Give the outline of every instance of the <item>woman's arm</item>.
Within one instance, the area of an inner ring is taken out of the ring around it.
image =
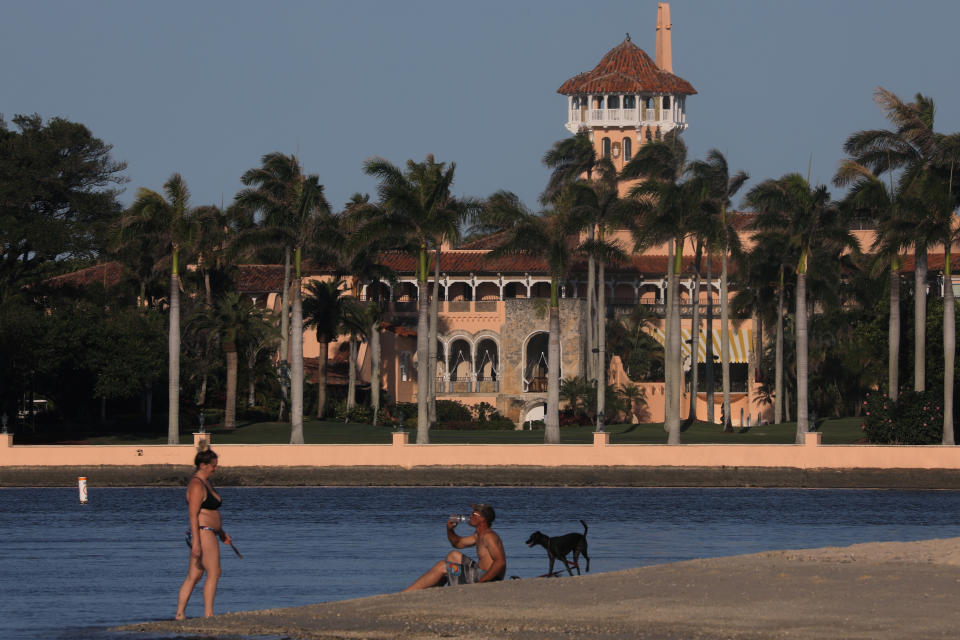
[[[199,519],[199,514],[203,500],[204,489],[200,480],[196,478],[192,478],[188,485],[187,496],[190,530],[192,535],[191,556],[199,559],[202,554],[202,550],[200,538]]]

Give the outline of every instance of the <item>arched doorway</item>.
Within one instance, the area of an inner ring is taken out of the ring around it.
[[[477,392],[497,392],[499,383],[499,350],[496,341],[490,337],[485,337],[480,339],[477,345],[476,356]]]
[[[450,374],[450,391],[456,393],[467,393],[471,391],[471,385],[473,366],[473,361],[470,343],[466,340],[461,338],[455,340],[451,343],[449,357],[448,361]]]
[[[523,378],[523,388],[525,392],[547,392],[549,332],[538,332],[533,334],[528,338],[524,353]]]

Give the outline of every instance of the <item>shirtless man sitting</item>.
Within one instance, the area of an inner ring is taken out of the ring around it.
[[[474,534],[469,536],[460,536],[453,532],[458,523],[457,519],[452,519],[447,522],[447,537],[454,549],[461,549],[472,546],[477,547],[477,561],[458,551],[452,551],[447,554],[445,561],[438,562],[403,591],[412,591],[445,584],[469,584],[502,580],[506,571],[506,561],[504,548],[499,535],[490,528],[495,518],[494,508],[486,504],[474,504],[468,523],[475,528]]]

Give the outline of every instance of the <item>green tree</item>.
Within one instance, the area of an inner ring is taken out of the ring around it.
[[[306,285],[307,295],[303,304],[305,324],[306,327],[315,329],[319,347],[318,368],[318,397],[316,417],[323,418],[326,412],[328,344],[339,336],[346,300],[342,295],[343,280],[335,280],[311,281]]]
[[[548,378],[545,423],[545,443],[559,443],[560,357],[559,283],[568,272],[574,252],[570,239],[584,227],[584,219],[577,217],[574,194],[568,188],[553,201],[552,207],[539,214],[531,213],[514,193],[503,191],[497,192],[489,198],[478,225],[486,231],[502,233],[502,243],[490,254],[494,256],[512,253],[522,253],[543,258],[547,264],[551,279],[549,310],[549,328],[547,364]]]
[[[546,187],[540,198],[541,204],[548,205],[568,186],[582,180],[587,184],[593,183],[595,172],[599,171],[608,175],[614,172],[613,166],[609,159],[599,157],[588,133],[584,130],[570,137],[559,140],[543,155],[542,163],[552,171]],[[598,310],[597,297],[598,290],[596,281],[597,269],[594,254],[587,253],[587,289],[586,294],[587,312],[586,352],[591,355],[587,358],[587,378],[597,378],[597,364],[592,355],[598,339],[598,318],[603,318],[603,311]],[[587,242],[593,242],[595,238],[595,227],[590,227],[587,231]]]
[[[237,194],[235,202],[251,210],[263,213],[262,226],[257,236],[259,244],[283,247],[284,254],[284,298],[292,299],[289,332],[286,325],[287,299],[282,300],[281,321],[281,372],[287,359],[286,336],[291,335],[290,364],[290,400],[291,444],[303,444],[303,316],[301,294],[302,264],[304,252],[324,245],[325,231],[333,225],[330,211],[319,176],[303,174],[299,161],[295,156],[275,152],[263,156],[261,167],[248,170],[241,178],[247,188]],[[292,266],[292,280],[289,274]]]
[[[808,302],[806,290],[809,262],[815,248],[825,250],[838,260],[845,250],[859,251],[859,246],[849,230],[839,208],[830,201],[830,194],[825,186],[812,188],[800,174],[788,174],[777,180],[766,180],[747,192],[747,200],[758,212],[751,228],[769,233],[782,235],[789,246],[793,247],[799,255],[796,265],[796,310],[795,315],[796,337],[797,416],[797,443],[801,445],[808,430]]]
[[[621,178],[645,180],[630,189],[629,196],[638,202],[643,212],[636,231],[637,248],[667,242],[669,250],[668,290],[666,332],[666,409],[665,424],[669,444],[679,444],[682,384],[681,351],[681,332],[678,285],[682,268],[683,246],[694,230],[694,223],[707,205],[705,186],[698,181],[687,179],[686,146],[676,131],[670,131],[662,141],[654,141],[643,145],[631,161],[624,167]]]
[[[25,286],[64,269],[57,264],[68,264],[71,260],[96,258],[105,246],[108,227],[120,216],[121,208],[117,200],[120,185],[127,181],[121,174],[126,165],[111,158],[112,147],[94,136],[84,125],[59,118],[50,119],[45,125],[39,115],[16,115],[12,121],[17,130],[10,130],[0,115],[0,304],[4,304]]]
[[[418,408],[417,444],[429,443],[429,378],[434,375],[429,358],[429,337],[430,333],[428,284],[430,269],[430,252],[438,243],[438,234],[446,233],[463,217],[464,207],[462,202],[451,195],[456,164],[437,163],[429,154],[423,163],[408,160],[405,172],[382,158],[374,158],[365,162],[363,171],[378,180],[379,207],[382,213],[376,223],[382,236],[394,239],[396,246],[415,252],[417,256],[418,304],[417,346],[417,400]]]
[[[730,391],[730,353],[729,310],[730,306],[729,287],[729,256],[742,256],[738,232],[732,227],[727,213],[733,197],[750,177],[742,170],[730,175],[727,160],[719,150],[711,149],[707,154],[707,159],[692,162],[691,170],[695,178],[706,183],[709,200],[713,207],[712,214],[719,216],[719,225],[714,225],[708,241],[713,246],[719,247],[721,256],[721,290],[720,294],[721,312],[721,366],[724,422],[723,428],[726,432],[732,430],[730,419],[731,414]],[[712,339],[708,332],[708,354],[707,363],[708,371],[713,371],[712,354]],[[708,379],[708,408],[713,406],[712,393],[713,385]],[[713,296],[711,291],[710,299],[711,309]],[[708,263],[710,259],[708,251]]]
[[[190,217],[193,211],[189,205],[189,189],[180,174],[175,173],[163,184],[163,194],[144,188],[138,190],[136,199],[129,209],[124,226],[136,234],[141,234],[151,238],[154,243],[165,248],[170,261],[168,360],[168,444],[179,444],[180,368],[181,344],[180,319],[181,312],[180,295],[181,288],[180,275],[181,252],[189,248]]]

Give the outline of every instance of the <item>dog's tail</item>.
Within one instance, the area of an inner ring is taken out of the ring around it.
[[[582,535],[586,536],[587,534],[588,527],[586,522],[585,521],[581,519],[580,522],[583,525],[584,529],[584,534]]]

